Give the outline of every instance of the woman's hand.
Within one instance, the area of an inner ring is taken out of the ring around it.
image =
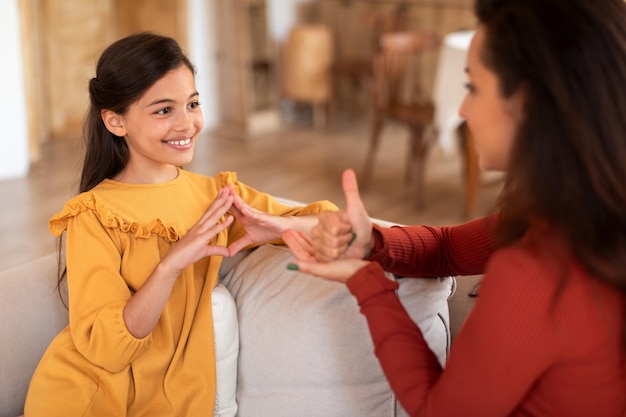
[[[294,255],[297,261],[288,265],[288,268],[311,274],[326,279],[345,283],[360,269],[370,262],[359,259],[340,259],[330,262],[319,262],[316,258],[316,250],[313,245],[309,236],[303,232],[297,232],[290,229],[283,234],[283,239]]]
[[[368,256],[374,245],[372,230],[372,223],[360,197],[356,176],[353,170],[345,170],[342,177],[342,185],[346,201],[346,209],[334,212],[323,212],[318,215],[319,223],[311,230],[312,240],[312,246],[315,251],[315,260],[326,262],[341,258],[351,258],[362,259]]]
[[[219,191],[214,201],[202,216],[190,230],[177,242],[173,245],[169,252],[165,255],[161,261],[161,265],[174,272],[176,277],[185,269],[192,264],[205,257],[214,255],[225,256],[229,255],[228,249],[223,246],[219,246],[209,245],[209,242],[218,234],[228,227],[234,220],[232,216],[224,217],[231,208],[233,202],[233,198],[229,191],[224,188]]]

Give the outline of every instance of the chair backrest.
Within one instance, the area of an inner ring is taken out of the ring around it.
[[[281,53],[281,77],[283,94],[292,99],[299,101],[317,103],[323,103],[328,101],[331,95],[331,76],[330,72],[333,54],[333,42],[330,30],[325,25],[303,24],[298,24],[291,30]]]
[[[378,108],[396,104],[411,104],[429,101],[422,92],[421,75],[423,62],[422,57],[425,52],[435,49],[440,43],[439,37],[433,33],[413,32],[392,32],[382,36],[380,40],[381,52],[373,56],[373,89],[375,104]]]

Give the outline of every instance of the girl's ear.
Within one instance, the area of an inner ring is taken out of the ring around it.
[[[101,116],[104,124],[108,131],[114,135],[120,137],[124,137],[126,133],[126,129],[124,123],[124,117],[110,110],[105,109],[101,111]]]

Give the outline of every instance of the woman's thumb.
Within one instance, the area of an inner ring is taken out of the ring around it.
[[[346,209],[349,214],[353,212],[353,210],[363,211],[364,210],[362,201],[360,197],[357,180],[355,172],[351,169],[346,169],[343,174],[342,179],[342,185],[346,202]]]

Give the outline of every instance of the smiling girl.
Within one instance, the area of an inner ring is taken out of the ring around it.
[[[211,296],[223,256],[232,256],[244,247],[277,240],[288,226],[307,231],[316,221],[315,212],[335,207],[326,201],[295,209],[278,203],[269,196],[240,183],[233,172],[222,172],[212,179],[180,169],[190,162],[204,123],[192,65],[173,39],[144,32],[119,40],[104,50],[89,86],[91,103],[85,127],[86,149],[79,194],[67,202],[63,210],[49,221],[52,234],[65,238],[66,275],[69,292],[69,325],[51,342],[32,379],[26,401],[25,416],[75,416],[213,416],[216,388]]]

